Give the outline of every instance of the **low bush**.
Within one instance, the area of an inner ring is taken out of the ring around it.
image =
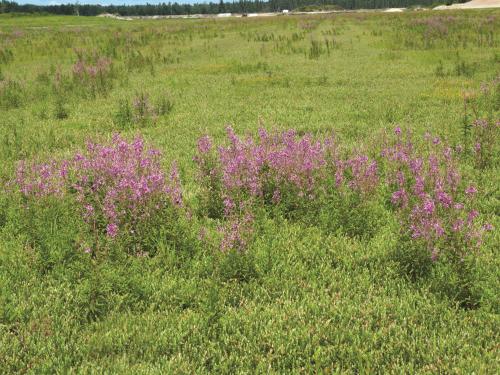
[[[110,91],[112,87],[112,79],[114,75],[112,61],[105,57],[94,56],[90,57],[79,54],[78,59],[72,68],[72,72],[73,84],[81,90],[85,95],[95,96],[99,94],[104,95]]]
[[[475,94],[469,93],[464,95],[463,141],[465,149],[465,154],[473,156],[475,166],[481,170],[491,167],[498,164],[498,155],[500,155],[500,148],[497,141],[500,129],[500,122],[498,119],[498,114],[500,110],[500,77],[497,78],[491,82],[483,83],[479,92]]]
[[[159,117],[169,114],[173,108],[173,102],[168,94],[162,95],[154,104],[147,93],[141,92],[135,97],[131,103],[126,99],[120,101],[115,116],[116,121],[121,127],[125,127],[133,125],[142,126],[147,126],[155,123]]]
[[[229,144],[214,150],[211,139],[206,135],[198,140],[198,153],[195,158],[198,168],[199,183],[202,187],[201,206],[210,217],[234,220],[234,217],[245,217],[257,207],[266,207],[269,212],[291,218],[313,220],[307,224],[318,223],[317,215],[323,207],[334,201],[346,209],[349,213],[346,220],[341,217],[333,226],[344,226],[345,230],[355,221],[359,219],[358,214],[367,217],[361,208],[370,206],[365,203],[376,197],[379,180],[376,161],[361,153],[354,152],[343,158],[336,142],[332,136],[322,141],[314,139],[311,135],[298,136],[294,130],[280,133],[269,133],[261,128],[257,139],[250,137],[242,140],[228,127],[227,132]],[[362,235],[368,227],[348,231]],[[234,224],[237,229],[241,226]],[[335,215],[329,217],[334,220]]]
[[[76,246],[96,257],[104,252],[121,250],[136,255],[152,254],[166,243],[188,250],[197,241],[202,241],[210,248],[218,244],[221,252],[231,254],[231,260],[221,264],[230,278],[241,278],[234,265],[243,259],[258,232],[259,219],[269,217],[294,221],[307,226],[316,226],[330,233],[340,233],[357,239],[372,239],[393,211],[400,225],[396,255],[406,274],[415,277],[429,276],[436,265],[445,265],[458,281],[452,285],[462,289],[455,294],[471,306],[476,303],[472,296],[473,274],[470,260],[478,256],[485,234],[494,228],[480,218],[476,197],[481,191],[466,180],[459,168],[461,150],[449,147],[442,139],[426,134],[423,142],[418,142],[412,134],[397,127],[392,135],[384,135],[381,152],[376,145],[363,152],[343,146],[332,135],[320,140],[308,134],[299,136],[296,131],[270,132],[260,129],[257,137],[239,138],[230,126],[227,130],[228,143],[215,147],[209,136],[199,138],[194,160],[198,166],[199,206],[203,222],[209,226],[201,230],[198,240],[194,240],[192,233],[199,232],[196,223],[183,202],[179,175],[175,162],[168,174],[163,171],[159,151],[146,146],[140,136],[129,143],[117,134],[110,143],[88,143],[85,151],[63,160],[53,160],[46,163],[19,163],[15,183],[25,202],[27,228],[25,232],[34,244],[43,250],[47,241],[36,234],[43,205],[53,205],[58,198],[75,206],[69,212],[79,212],[74,229],[86,228],[70,247]],[[381,154],[377,160],[367,155]],[[232,259],[239,253],[242,259]]]
[[[160,151],[146,147],[142,138],[128,142],[116,134],[110,144],[88,143],[86,151],[82,153],[78,152],[71,159],[55,160],[42,164],[22,162],[18,165],[15,183],[26,200],[28,207],[36,202],[53,197],[71,198],[77,207],[90,235],[82,246],[95,257],[108,241],[122,243],[135,253],[144,251],[141,245],[149,238],[147,234],[151,232],[151,226],[174,220],[178,214],[177,209],[182,206],[182,195],[179,175],[174,162],[169,175],[165,174],[161,168]]]
[[[8,79],[6,80],[0,80],[0,108],[9,109],[13,109],[21,107],[25,101],[25,94],[23,86],[17,81]]]
[[[385,145],[381,155],[387,160],[387,168],[386,181],[392,192],[391,202],[400,221],[401,229],[399,246],[404,266],[413,275],[424,275],[430,270],[432,262],[436,262],[441,258],[453,268],[459,280],[467,280],[470,276],[466,262],[469,256],[478,254],[485,232],[492,230],[492,224],[482,224],[480,220],[476,200],[478,189],[465,181],[458,167],[457,151],[448,146],[438,137],[432,137],[426,133],[424,146],[419,148],[416,144],[411,133],[404,134],[400,128],[395,128],[396,137]]]

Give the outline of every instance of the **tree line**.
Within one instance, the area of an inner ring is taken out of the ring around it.
[[[0,4],[0,13],[43,13],[61,15],[95,16],[104,13],[118,14],[124,16],[170,15],[197,14],[239,13],[278,12],[286,9],[291,10],[312,6],[320,7],[325,6],[335,6],[346,10],[361,9],[373,9],[399,7],[422,6],[430,6],[444,2],[437,0],[267,0],[241,0],[229,2],[224,1],[187,4],[180,4],[176,2],[136,5],[103,5],[81,4],[42,5],[24,4],[2,0]]]

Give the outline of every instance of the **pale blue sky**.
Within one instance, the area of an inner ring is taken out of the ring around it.
[[[168,3],[168,0],[79,0],[78,3],[83,4],[90,4],[113,5],[134,5],[150,3],[151,4],[164,3],[162,2]],[[55,5],[71,3],[76,3],[78,0],[13,0],[19,4],[25,4],[48,5]],[[218,2],[218,0],[202,0],[198,1],[194,0],[171,0],[172,3],[176,2],[179,3],[193,3],[214,2]],[[232,0],[225,0],[229,2]]]

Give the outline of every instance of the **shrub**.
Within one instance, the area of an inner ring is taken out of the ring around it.
[[[0,107],[7,109],[20,108],[24,103],[24,90],[21,84],[14,80],[7,79],[0,81]]]
[[[156,110],[158,115],[161,116],[169,114],[172,110],[174,106],[174,103],[171,98],[167,93],[164,93],[157,101],[156,106]]]
[[[396,128],[394,140],[388,142],[382,152],[383,157],[387,160],[387,183],[392,193],[390,200],[400,221],[401,226],[399,255],[406,271],[412,276],[421,276],[427,274],[432,268],[432,264],[439,261],[450,266],[459,281],[456,286],[463,289],[456,295],[463,299],[470,298],[471,272],[468,261],[478,255],[485,232],[492,230],[492,224],[480,224],[476,198],[478,190],[474,185],[468,184],[464,181],[458,167],[456,151],[449,147],[438,137],[425,136],[426,143],[423,150],[418,149],[410,133],[404,134],[400,128]]]
[[[275,204],[284,201],[283,196],[287,197],[290,204],[298,194],[305,199],[313,197],[315,187],[314,183],[321,166],[326,163],[321,153],[322,143],[312,144],[310,137],[306,137],[300,141],[295,141],[296,133],[292,131],[270,136],[263,130],[259,130],[259,142],[248,136],[244,141],[237,137],[232,128],[227,128],[229,143],[228,147],[220,146],[216,152],[212,151],[211,139],[206,135],[198,141],[198,154],[195,158],[199,168],[199,175],[202,185],[206,187],[204,202],[212,207],[208,208],[218,217],[227,216],[235,212],[243,212],[249,206],[258,201],[264,205]]]
[[[148,94],[141,91],[133,100],[131,105],[128,100],[125,99],[119,102],[118,110],[115,115],[116,120],[120,126],[125,127],[129,125],[134,124],[141,126],[144,126],[155,123],[159,117],[170,113],[173,107],[173,103],[168,95],[163,95],[156,103],[156,105],[153,105]]]
[[[360,207],[372,198],[379,182],[376,162],[361,153],[352,153],[350,157],[342,158],[333,137],[320,141],[307,134],[299,138],[294,130],[280,133],[268,133],[261,128],[258,139],[248,137],[242,141],[231,128],[227,128],[229,144],[214,150],[210,139],[207,135],[198,140],[198,153],[195,158],[198,168],[198,176],[202,188],[201,205],[211,217],[222,218],[234,221],[234,217],[245,217],[256,208],[263,207],[270,212],[276,212],[292,218],[306,217],[316,223],[315,214],[332,201],[350,205],[349,219],[357,220],[356,213],[361,214],[363,210],[354,210],[354,206]],[[347,222],[343,219],[335,225]],[[235,221],[235,226],[239,228],[239,222]]]
[[[490,83],[482,83],[480,91],[477,95],[468,94],[464,95],[464,106],[463,135],[466,154],[473,155],[475,166],[481,170],[496,165],[500,152],[498,138],[500,127],[499,113],[500,109],[500,77],[498,77]]]
[[[81,221],[78,216],[78,209],[70,199],[56,195],[42,197],[44,199],[33,199],[28,202],[24,201],[24,208],[20,210],[16,210],[16,217],[10,218],[15,220],[18,232],[26,242],[28,248],[34,250],[34,257],[37,270],[42,273],[48,272],[59,265],[63,265],[67,264],[79,255],[73,251],[80,246],[82,229],[84,229]]]
[[[125,127],[129,125],[133,122],[133,115],[132,108],[129,101],[127,99],[123,99],[119,101],[117,113],[116,111],[115,116],[116,121],[121,127]]]
[[[171,213],[182,204],[180,180],[175,162],[168,176],[163,172],[160,163],[160,151],[146,147],[140,137],[129,143],[116,134],[110,144],[100,144],[89,142],[85,152],[75,154],[73,158],[40,164],[28,164],[22,161],[18,166],[15,182],[22,194],[27,198],[42,199],[48,196],[71,196],[79,208],[81,216],[93,237],[88,249],[94,256],[99,249],[104,236],[113,241],[127,238],[129,244],[141,240],[148,228],[148,223],[154,222],[160,214]]]
[[[73,83],[82,90],[84,94],[95,96],[98,94],[105,95],[112,89],[112,80],[114,76],[113,65],[111,59],[104,57],[95,55],[86,55],[83,53],[77,53],[78,58],[72,69]]]
[[[4,47],[0,47],[0,63],[7,65],[8,64],[13,61],[14,57],[12,50],[9,49]]]
[[[66,105],[62,95],[57,95],[56,98],[54,106],[54,117],[57,119],[65,119],[69,117],[69,111]]]
[[[138,124],[144,125],[152,121],[152,122],[156,121],[157,116],[157,112],[151,103],[148,94],[142,92],[134,98],[132,105],[133,111],[133,121]]]
[[[500,127],[500,120],[493,121],[487,118],[479,118],[474,121],[472,128],[473,148],[475,163],[477,168],[482,169],[494,165],[495,158],[498,158],[498,134]]]

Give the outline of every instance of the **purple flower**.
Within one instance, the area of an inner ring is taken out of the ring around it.
[[[415,183],[413,187],[413,190],[416,196],[425,196],[425,186],[423,177],[419,175],[417,175],[415,181]]]
[[[418,158],[410,160],[410,168],[413,174],[418,176],[418,175],[421,171],[423,166],[423,162],[422,158]]]
[[[391,202],[395,205],[399,205],[403,206],[403,207],[407,205],[408,198],[405,190],[403,189],[402,189],[393,193],[391,198]]]
[[[453,223],[452,230],[455,232],[457,232],[461,230],[464,224],[464,221],[462,219],[458,219]]]
[[[118,232],[118,227],[115,223],[111,223],[107,225],[106,231],[108,236],[112,238],[116,237],[116,236]]]
[[[430,199],[427,199],[424,203],[424,204],[423,208],[426,213],[430,215],[434,212],[435,208],[434,201]]]
[[[431,253],[431,259],[433,262],[437,261],[439,254],[439,250],[437,248],[433,248],[432,252]]]
[[[227,197],[224,200],[224,208],[226,216],[227,216],[234,210],[236,206],[234,202],[231,198]]]
[[[276,204],[280,202],[281,198],[281,194],[279,190],[275,190],[273,194],[272,201]]]
[[[484,231],[491,231],[495,228],[494,227],[492,224],[488,223],[484,224],[482,228],[483,228]]]
[[[88,204],[87,203],[84,207],[84,218],[88,219],[89,218],[94,215],[94,207],[92,205]]]
[[[218,227],[218,231],[222,234],[222,240],[220,246],[221,251],[226,252],[230,250],[244,251],[247,248],[248,242],[253,232],[253,224],[254,216],[247,212],[242,218],[231,216],[225,226]]]
[[[451,206],[452,204],[452,197],[448,194],[442,191],[438,191],[437,194],[437,199],[441,204],[443,206],[447,208]]]
[[[438,237],[442,237],[443,236],[445,232],[443,228],[439,222],[435,222],[433,226],[436,234]]]
[[[476,194],[477,193],[477,189],[473,185],[469,185],[466,189],[465,192],[468,196],[472,196]]]
[[[207,237],[207,229],[204,227],[202,227],[199,232],[198,237],[199,240],[204,242]]]
[[[487,119],[477,119],[473,122],[473,126],[482,128],[486,128],[488,127],[488,123]]]
[[[439,246],[443,241],[452,251],[461,252],[464,248],[464,238],[467,246],[480,246],[486,226],[479,230],[473,221],[480,213],[472,207],[464,220],[463,215],[464,204],[455,201],[459,198],[462,191],[460,183],[462,178],[457,166],[456,153],[438,137],[433,137],[427,133],[424,139],[436,145],[443,143],[439,153],[436,148],[425,148],[421,151],[413,146],[409,135],[404,144],[399,137],[395,136],[392,145],[385,145],[382,154],[387,163],[387,183],[398,186],[398,190],[393,193],[391,197],[392,203],[397,206],[397,212],[403,226],[402,231],[408,231],[413,239],[419,241],[434,253],[430,257],[437,258]],[[467,196],[477,195],[477,188],[470,184],[465,190]],[[475,148],[480,150],[480,145]]]
[[[205,154],[209,152],[211,150],[212,144],[210,137],[207,135],[205,135],[198,140],[198,145],[197,143],[198,150],[200,153]]]
[[[109,237],[114,237],[122,227],[127,226],[133,231],[137,221],[146,220],[167,204],[178,206],[182,205],[182,198],[180,180],[175,162],[170,174],[167,178],[162,169],[160,154],[157,150],[147,149],[142,138],[136,138],[133,142],[128,142],[115,133],[110,144],[99,144],[88,141],[86,152],[76,154],[67,160],[57,161],[29,166],[24,163],[19,164],[16,176],[16,182],[23,195],[37,197],[51,195],[74,194],[75,201],[80,207],[83,220],[91,226],[91,230],[100,232],[104,229]]]
[[[470,225],[471,225],[474,220],[479,216],[479,212],[476,210],[471,210],[468,215],[467,220],[467,224]]]
[[[446,160],[447,158],[447,160],[451,159],[452,154],[452,150],[451,147],[445,147],[444,151],[443,149],[443,154]]]

